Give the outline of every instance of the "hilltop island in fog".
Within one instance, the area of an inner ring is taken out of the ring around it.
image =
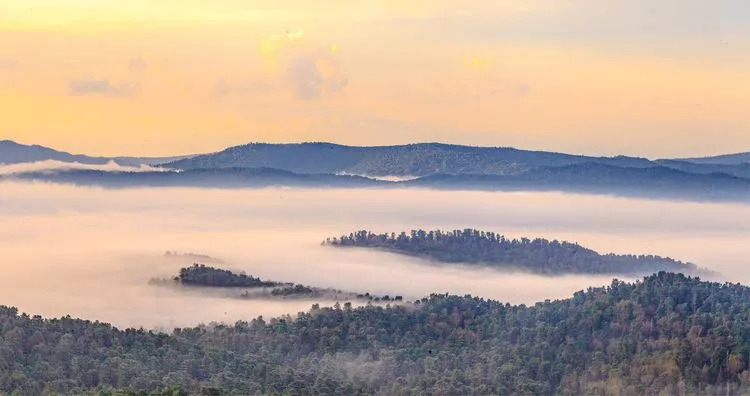
[[[516,239],[507,239],[499,234],[470,229],[444,232],[440,230],[431,231],[415,230],[409,232],[376,234],[365,230],[327,239],[322,243],[327,246],[372,248],[449,263],[459,263],[500,269],[526,271],[537,273],[558,275],[565,274],[600,274],[641,275],[664,271],[692,274],[709,274],[693,264],[654,255],[625,255],[607,254],[603,255],[574,243],[554,241],[539,238],[532,240],[526,238]]]
[[[391,297],[387,295],[379,296],[372,295],[368,292],[362,293],[347,292],[341,290],[296,284],[291,282],[270,281],[242,273],[237,273],[227,270],[195,263],[192,266],[181,268],[178,275],[171,280],[163,279],[150,279],[150,285],[173,286],[177,285],[194,288],[205,288],[222,289],[226,291],[241,290],[236,293],[230,293],[230,296],[244,298],[291,298],[324,301],[363,301],[386,302],[390,301],[399,302],[403,300],[402,296]]]

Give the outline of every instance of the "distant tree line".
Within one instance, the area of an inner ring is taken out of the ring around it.
[[[0,393],[31,395],[47,393],[102,394],[149,392],[156,394],[452,394],[708,394],[737,395],[750,393],[750,289],[746,286],[705,282],[679,274],[659,273],[632,284],[614,280],[610,286],[579,291],[570,299],[541,302],[531,306],[514,305],[468,296],[431,295],[410,306],[366,306],[354,309],[350,304],[325,308],[316,305],[307,313],[268,320],[261,318],[224,325],[176,329],[169,335],[137,329],[119,330],[107,324],[69,318],[49,319],[19,313],[15,308],[0,307]]]
[[[427,231],[419,229],[409,232],[376,234],[366,230],[327,239],[322,244],[340,247],[358,247],[375,248],[408,255],[422,257],[448,263],[477,264],[500,268],[521,269],[544,274],[583,273],[592,274],[647,274],[660,271],[679,272],[695,274],[700,272],[694,264],[682,262],[666,257],[651,255],[633,255],[601,254],[574,243],[538,238],[532,240],[527,238],[509,239],[499,234],[471,229],[448,231]]]

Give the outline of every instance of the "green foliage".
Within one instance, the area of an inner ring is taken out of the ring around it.
[[[679,274],[659,273],[633,284],[614,280],[610,286],[578,292],[570,299],[518,306],[467,296],[433,295],[409,306],[316,307],[294,319],[287,317],[265,321],[261,318],[229,325],[176,329],[169,335],[134,329],[119,330],[107,324],[73,319],[45,319],[20,313],[14,308],[0,307],[0,392],[27,394],[101,392],[105,394],[220,394],[553,394],[737,394],[750,392],[750,288],[741,285],[711,283]]]
[[[621,255],[609,254],[603,255],[574,243],[554,241],[539,238],[532,240],[526,238],[516,239],[507,239],[499,234],[470,229],[446,232],[439,230],[433,231],[413,230],[409,233],[375,234],[367,230],[360,231],[338,238],[327,239],[324,244],[342,247],[365,247],[382,249],[398,253],[428,258],[449,263],[479,264],[498,268],[523,269],[539,273],[552,274],[577,273],[608,274],[648,274],[660,271],[679,272],[694,274],[699,272],[698,268],[693,264],[653,255]]]

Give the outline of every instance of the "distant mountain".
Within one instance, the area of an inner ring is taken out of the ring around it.
[[[18,179],[101,186],[114,188],[143,186],[158,187],[182,186],[186,187],[251,188],[277,186],[324,188],[328,187],[345,188],[421,188],[499,191],[560,191],[655,198],[681,199],[685,200],[750,202],[750,180],[721,173],[711,174],[694,174],[662,166],[643,168],[631,168],[592,163],[530,169],[521,173],[510,175],[467,174],[461,175],[437,174],[404,181],[387,181],[349,175],[321,174],[300,174],[272,168],[229,168],[191,169],[183,171],[129,172],[116,172],[96,170],[69,170],[53,172],[29,172],[0,177],[7,180]]]
[[[621,156],[615,157],[594,157],[539,151],[530,151],[500,147],[480,147],[427,143],[392,146],[361,147],[322,143],[280,144],[253,143],[247,145],[232,147],[217,153],[201,155],[169,163],[163,166],[174,169],[184,169],[247,167],[267,167],[287,170],[298,173],[331,173],[373,176],[412,176],[416,177],[437,174],[477,174],[514,175],[539,167],[564,166],[592,162],[625,167],[647,167],[656,165],[647,159]]]
[[[656,166],[645,168],[626,168],[591,162],[582,164],[534,169],[517,175],[433,175],[409,181],[408,185],[446,189],[459,189],[513,191],[548,191],[552,190],[656,198],[668,198],[698,200],[724,200],[750,202],[750,179],[733,176],[721,173],[711,174],[695,174],[661,166]]]
[[[91,185],[116,188],[129,187],[205,187],[230,188],[282,186],[297,187],[333,187],[352,188],[388,185],[388,182],[380,181],[357,176],[350,176],[326,174],[298,174],[283,170],[267,168],[226,168],[224,169],[198,169],[182,171],[122,172],[80,169],[51,172],[32,172],[17,174],[9,176],[0,176],[0,180],[33,180],[82,185]]]
[[[700,164],[714,164],[737,165],[745,163],[750,163],[750,152],[744,152],[742,153],[730,154],[714,156],[704,157],[689,158],[677,159],[678,160],[690,162]]]
[[[97,157],[78,154],[73,154],[38,145],[28,145],[22,144],[9,140],[0,140],[0,164],[12,164],[25,163],[49,160],[54,160],[64,162],[100,165],[106,164],[112,161],[120,165],[125,166],[153,165],[188,158],[191,156],[161,157]]]
[[[595,157],[508,148],[459,146],[434,143],[371,147],[346,146],[327,143],[277,144],[256,143],[229,148],[221,152],[182,158],[162,164],[163,171],[138,173],[106,170],[77,169],[62,171],[33,171],[4,177],[111,187],[146,186],[242,187],[295,186],[355,188],[360,187],[410,187],[507,191],[563,191],[659,198],[706,200],[750,201],[750,163],[730,164],[698,163],[685,160],[650,160],[633,157]],[[3,140],[0,144],[0,162],[11,163],[48,160],[100,164],[114,161],[121,165],[157,164],[173,158],[105,157],[92,157],[67,153],[40,146],[30,146]],[[397,181],[375,180],[386,176],[412,179]]]
[[[736,164],[708,163],[698,163],[687,160],[674,160],[665,159],[654,161],[660,165],[690,173],[704,174],[721,173],[746,178],[750,178],[750,162],[744,162]]]
[[[55,160],[65,162],[76,162],[86,164],[97,164],[99,165],[108,163],[112,159],[103,157],[92,157],[84,155],[79,155],[55,150],[47,147],[36,145],[25,145],[9,140],[2,140],[0,143],[0,163],[11,164],[49,160]]]

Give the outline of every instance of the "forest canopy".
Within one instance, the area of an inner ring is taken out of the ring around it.
[[[176,329],[169,335],[136,329],[120,330],[107,324],[70,318],[50,319],[18,313],[16,308],[0,307],[0,392],[30,395],[48,392],[79,393],[117,390],[202,394],[384,394],[605,394],[737,394],[750,392],[750,289],[744,286],[706,282],[680,274],[658,273],[633,284],[615,280],[609,286],[581,291],[564,300],[540,302],[532,306],[514,305],[470,296],[432,295],[408,306],[315,306],[306,313],[267,320],[260,318],[233,324]]]
[[[693,264],[654,255],[633,255],[601,254],[575,243],[537,238],[509,239],[500,234],[470,229],[447,231],[436,230],[428,231],[419,229],[410,232],[376,234],[370,231],[364,230],[337,237],[327,239],[322,243],[329,246],[374,248],[396,253],[425,258],[446,263],[461,263],[515,270],[522,270],[545,274],[603,274],[644,275],[660,271],[677,272],[689,274],[705,274],[709,272],[700,270]]]

